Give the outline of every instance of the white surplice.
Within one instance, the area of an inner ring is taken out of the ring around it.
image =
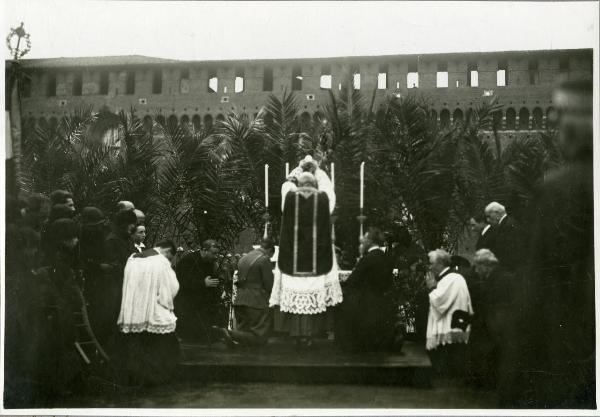
[[[148,332],[161,334],[174,332],[176,327],[176,319],[173,301],[179,289],[179,283],[168,259],[160,254],[146,257],[138,257],[134,255],[129,258],[125,267],[121,308],[117,324],[121,332],[128,333]]]

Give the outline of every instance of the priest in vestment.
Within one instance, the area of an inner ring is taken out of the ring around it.
[[[328,328],[328,321],[325,314],[328,308],[338,304],[342,301],[342,295],[331,237],[331,222],[330,215],[333,207],[327,193],[318,188],[318,181],[311,172],[301,172],[297,178],[291,174],[282,188],[283,211],[282,215],[279,254],[275,271],[275,279],[269,306],[278,306],[284,316],[275,321],[275,331],[284,332],[297,339],[298,344],[308,346],[312,344],[312,338],[323,334]]]
[[[168,383],[176,368],[179,357],[179,343],[175,332],[177,319],[174,313],[174,299],[179,289],[179,285],[175,272],[170,265],[176,251],[174,244],[170,241],[162,241],[153,248],[132,255],[125,266],[121,307],[117,324],[120,331],[120,354],[115,360],[119,363],[126,383],[149,385]]]

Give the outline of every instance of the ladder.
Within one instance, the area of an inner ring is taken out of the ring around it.
[[[100,364],[108,363],[110,359],[98,341],[91,327],[87,310],[87,304],[84,296],[79,286],[75,285],[74,287],[81,303],[81,309],[73,312],[75,326],[77,331],[76,334],[77,339],[74,343],[76,349],[83,360],[87,365],[91,365],[93,360]]]

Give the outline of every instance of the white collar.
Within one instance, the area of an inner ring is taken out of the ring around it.
[[[447,271],[451,268],[450,267],[446,267],[445,269],[441,271],[438,275],[438,277],[442,275]]]
[[[367,252],[370,252],[374,250],[381,250],[383,249],[379,246],[371,246],[373,247],[369,248]]]
[[[488,225],[485,226],[481,233],[482,237],[490,228],[492,226],[488,224]]]
[[[502,222],[507,216],[507,214],[506,214],[502,216],[498,223],[499,226]]]

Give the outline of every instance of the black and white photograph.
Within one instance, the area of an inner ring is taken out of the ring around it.
[[[1,273],[1,414],[200,415],[355,415],[545,413],[591,415],[597,412],[596,322],[595,246],[595,191],[600,192],[598,169],[598,101],[599,3],[595,1],[287,1],[7,0],[0,4],[5,42],[3,179]]]

